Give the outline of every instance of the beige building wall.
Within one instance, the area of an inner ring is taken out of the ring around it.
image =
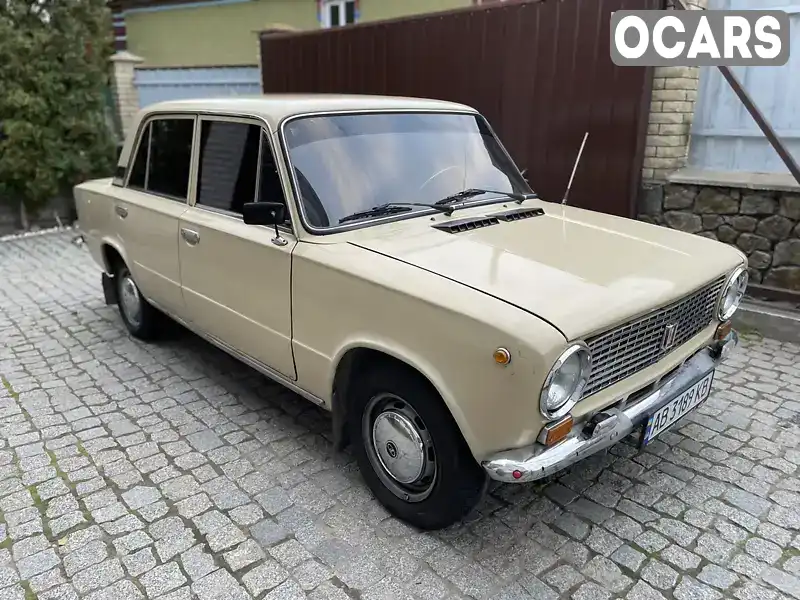
[[[183,8],[173,8],[147,12],[130,12],[125,15],[128,50],[144,58],[143,67],[186,67],[252,65],[258,64],[258,32],[275,23],[282,23],[298,28],[305,29],[318,27],[315,9],[315,3],[295,0],[254,0],[239,3]]]
[[[278,22],[297,29],[319,29],[316,0],[251,0],[227,4],[128,12],[125,16],[128,50],[144,58],[143,67],[185,67],[258,65],[258,32]],[[365,22],[470,6],[473,0],[360,0],[360,22]]]
[[[360,17],[362,22],[394,18],[418,14],[473,6],[472,0],[360,0]]]

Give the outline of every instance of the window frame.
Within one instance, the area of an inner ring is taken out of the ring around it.
[[[157,197],[183,203],[188,205],[194,193],[196,174],[193,169],[198,145],[197,132],[197,115],[193,113],[163,113],[153,112],[143,119],[137,132],[133,150],[130,155],[123,184],[123,188]],[[147,189],[150,167],[150,156],[152,133],[151,122],[158,120],[169,120],[172,119],[193,120],[192,133],[192,140],[187,188],[187,193],[185,198],[153,191]],[[134,164],[140,148],[145,130],[147,130],[147,140],[148,144],[144,188],[130,185],[130,179]]]
[[[444,108],[391,108],[387,109],[364,109],[317,111],[297,114],[284,118],[278,125],[277,132],[283,158],[290,181],[292,196],[303,231],[315,236],[325,236],[388,223],[435,214],[435,210],[427,209],[350,222],[322,228],[316,227],[309,223],[299,191],[299,184],[294,169],[285,136],[285,127],[292,121],[310,117],[366,115],[377,114],[438,114],[471,116],[481,120],[496,141],[500,150],[507,158],[514,169],[521,174],[519,167],[488,120],[480,113],[474,109]],[[497,198],[490,200],[468,200],[462,204],[464,208],[497,203]]]
[[[323,0],[322,5],[322,16],[321,20],[323,28],[328,29],[346,26],[354,24],[358,22],[358,19],[355,13],[355,0]],[[344,19],[346,14],[346,7],[349,2],[352,2],[354,7],[354,19],[353,23],[343,23],[335,26],[331,24],[331,14],[330,9],[334,6],[339,6],[342,19]]]
[[[265,121],[257,118],[243,115],[208,113],[197,113],[197,119],[195,123],[195,141],[192,170],[193,187],[189,205],[194,208],[206,211],[243,222],[243,215],[229,210],[197,203],[197,191],[200,168],[200,139],[203,121],[211,121],[237,123],[257,126],[261,132],[256,177],[256,190],[253,201],[258,203],[261,186],[261,174],[265,139],[269,146],[274,162],[278,165],[279,156]],[[284,193],[284,198],[287,206],[286,210],[289,223],[279,224],[278,228],[283,232],[293,234],[294,227],[293,220],[289,206],[291,199],[279,168],[277,174]]]

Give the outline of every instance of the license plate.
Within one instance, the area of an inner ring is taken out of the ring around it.
[[[714,373],[712,370],[702,379],[683,392],[648,418],[641,444],[646,445],[680,419],[708,398],[711,390]]]

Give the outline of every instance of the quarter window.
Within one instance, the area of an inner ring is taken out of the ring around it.
[[[267,202],[277,202],[286,204],[286,199],[275,159],[270,147],[269,141],[264,133],[262,136],[262,147],[258,201]],[[291,227],[291,220],[287,209],[286,214],[285,224]]]
[[[194,123],[193,118],[155,119],[148,124],[143,132],[131,170],[127,186],[183,200],[187,199],[189,180]]]

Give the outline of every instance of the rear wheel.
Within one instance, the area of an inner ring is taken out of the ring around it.
[[[427,381],[410,369],[388,364],[379,366],[364,374],[354,384],[349,425],[362,475],[380,502],[395,516],[422,529],[437,529],[448,526],[464,517],[478,504],[486,490],[488,479],[482,468],[477,464],[452,417],[439,396]]]
[[[155,338],[157,333],[161,315],[142,295],[129,269],[125,264],[120,262],[115,270],[115,278],[119,311],[126,328],[134,337],[144,340],[151,340]]]

